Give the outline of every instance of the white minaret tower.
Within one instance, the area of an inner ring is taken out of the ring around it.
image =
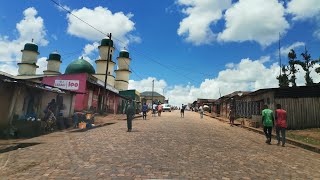
[[[58,52],[54,51],[56,52],[52,52],[49,56],[49,58],[45,61],[49,62],[47,64],[47,70],[45,70],[42,72],[46,75],[58,75],[62,74],[60,72],[60,66],[62,62],[61,60],[61,56]]]
[[[115,49],[113,45],[113,41],[108,37],[105,38],[101,40],[101,44],[99,47],[100,59],[96,60],[96,73],[94,76],[98,78],[100,80],[104,82],[105,80],[105,76],[107,65],[107,61],[108,63],[108,73],[107,84],[111,85],[113,88],[115,84],[115,78],[113,74],[115,64],[117,64],[113,61],[112,60],[113,54]],[[109,48],[110,46],[110,51],[109,58],[107,58]]]
[[[23,50],[21,50],[22,54],[22,59],[20,63],[17,63],[18,67],[19,65],[18,75],[35,75],[36,73],[36,69],[39,67],[35,64],[37,63],[37,58],[39,54],[38,50],[38,46],[32,42],[33,43],[26,43]]]
[[[129,67],[131,60],[130,56],[128,51],[124,49],[120,51],[119,56],[117,59],[118,61],[118,69],[114,72],[116,72],[116,77],[115,88],[119,90],[128,90],[129,76],[131,72],[129,69]]]

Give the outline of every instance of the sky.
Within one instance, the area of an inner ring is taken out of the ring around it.
[[[263,88],[279,87],[276,78],[279,74],[279,33],[280,39],[282,65],[288,63],[287,55],[290,49],[294,49],[301,60],[300,54],[307,48],[313,59],[320,59],[320,9],[319,0],[179,0],[166,0],[156,1],[142,0],[138,1],[126,0],[86,0],[78,1],[54,0],[60,5],[87,23],[82,22],[49,0],[10,0],[0,6],[0,70],[15,75],[18,71],[17,63],[21,61],[21,50],[25,44],[33,39],[35,43],[39,45],[38,68],[37,73],[41,75],[46,68],[46,60],[51,52],[58,51],[62,56],[62,64],[59,70],[63,73],[69,63],[81,57],[90,62],[95,67],[94,61],[99,58],[97,47],[106,34],[111,33],[116,47],[115,57],[119,55],[119,50],[126,48],[130,53],[132,60],[130,66],[131,72],[129,84],[129,89],[136,89],[141,92],[152,90],[152,80],[154,80],[154,90],[168,98],[170,104],[175,105],[190,103],[200,98],[215,99],[235,91],[252,91]],[[304,71],[300,69],[297,75],[297,85],[304,85]],[[311,75],[315,83],[320,82],[320,75],[312,71]]]

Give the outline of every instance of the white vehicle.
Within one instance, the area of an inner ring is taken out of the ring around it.
[[[167,111],[171,112],[171,105],[167,104],[163,104],[162,106],[163,106],[162,110],[163,112]]]

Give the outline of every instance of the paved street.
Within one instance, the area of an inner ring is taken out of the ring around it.
[[[185,118],[180,118],[179,111],[162,113],[161,117],[149,117],[146,122],[140,118],[133,121],[133,133],[126,132],[126,121],[117,121],[117,123],[83,132],[59,132],[29,140],[35,142],[41,142],[41,144],[0,154],[0,179],[46,179],[50,178],[59,179],[143,179],[151,178],[166,179],[196,179],[200,178],[217,179],[320,179],[320,155],[288,144],[287,147],[276,146],[274,140],[271,145],[264,144],[265,139],[262,135],[237,127],[231,127],[227,124],[208,117],[200,120],[199,115],[193,112],[186,112]]]

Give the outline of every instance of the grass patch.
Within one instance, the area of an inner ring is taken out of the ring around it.
[[[320,146],[320,140],[317,139],[309,136],[297,134],[293,131],[289,132],[291,131],[287,132],[287,137],[293,139],[309,144]]]

